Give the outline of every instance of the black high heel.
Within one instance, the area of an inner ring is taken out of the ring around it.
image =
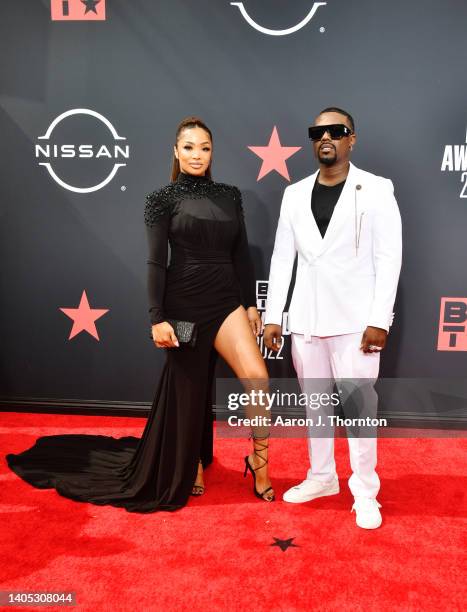
[[[263,440],[267,439],[269,435],[264,437],[258,438],[253,437],[254,442],[253,449],[253,453],[264,462],[261,466],[253,469],[250,463],[248,454],[244,459],[245,463],[245,468],[243,476],[246,477],[249,470],[252,475],[254,480],[253,487],[253,491],[256,497],[264,501],[271,502],[275,500],[275,495],[273,494],[271,498],[265,497],[264,496],[268,491],[272,490],[272,486],[270,486],[261,493],[258,492],[256,488],[256,476],[255,472],[263,467],[268,464],[268,460],[261,456],[256,450],[264,450],[268,448],[268,445],[262,445],[259,443],[260,448],[256,449],[257,440]]]
[[[192,488],[191,495],[194,496],[199,496],[203,494],[204,494],[205,487],[202,485],[194,484]],[[200,458],[198,463],[202,465],[202,461]]]

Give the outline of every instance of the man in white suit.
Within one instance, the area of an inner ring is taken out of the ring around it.
[[[401,264],[402,245],[400,216],[391,181],[357,168],[348,160],[356,141],[354,121],[346,111],[332,106],[322,111],[308,130],[320,170],[286,188],[283,197],[271,263],[265,319],[264,340],[267,347],[276,351],[280,349],[282,316],[286,301],[296,253],[298,255],[296,279],[288,315],[288,325],[291,335],[293,362],[303,389],[320,382],[348,379],[366,381],[363,394],[365,416],[377,416],[377,395],[373,387],[379,372],[380,351],[384,348],[392,317]],[[355,499],[354,506],[357,526],[370,529],[379,527],[382,521],[377,496],[381,484],[376,472],[377,454],[376,437],[349,436],[348,440],[352,472],[349,487]],[[329,438],[309,434],[308,443],[311,466],[304,481],[285,492],[283,498],[287,502],[300,503],[339,492],[334,455],[334,439],[332,429]]]

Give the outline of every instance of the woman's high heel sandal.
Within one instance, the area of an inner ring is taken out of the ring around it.
[[[270,502],[275,500],[275,495],[265,496],[268,491],[272,490],[272,485],[260,493],[256,490],[256,476],[255,472],[263,467],[268,464],[268,460],[261,456],[257,451],[265,450],[268,449],[268,444],[264,444],[258,443],[258,440],[263,440],[268,439],[269,435],[264,437],[258,438],[253,437],[254,443],[254,454],[261,459],[264,463],[257,468],[253,468],[250,463],[248,454],[244,459],[245,463],[244,477],[246,477],[249,469],[252,475],[254,480],[253,487],[253,491],[256,497],[265,501]]]
[[[192,490],[191,495],[194,496],[199,496],[203,494],[205,489],[204,485],[194,484]],[[200,458],[199,463],[200,464],[202,465],[202,461]]]

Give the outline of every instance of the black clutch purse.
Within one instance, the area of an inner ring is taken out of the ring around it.
[[[165,319],[173,328],[176,336],[180,344],[183,344],[187,346],[194,347],[196,343],[197,333],[197,327],[195,323],[191,322],[173,319]],[[150,338],[153,339],[152,332],[152,327],[150,330]]]

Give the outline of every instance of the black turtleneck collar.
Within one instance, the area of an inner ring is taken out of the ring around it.
[[[189,174],[182,172],[180,172],[176,180],[178,182],[190,184],[201,183],[208,183],[213,181],[206,176],[200,176]]]

